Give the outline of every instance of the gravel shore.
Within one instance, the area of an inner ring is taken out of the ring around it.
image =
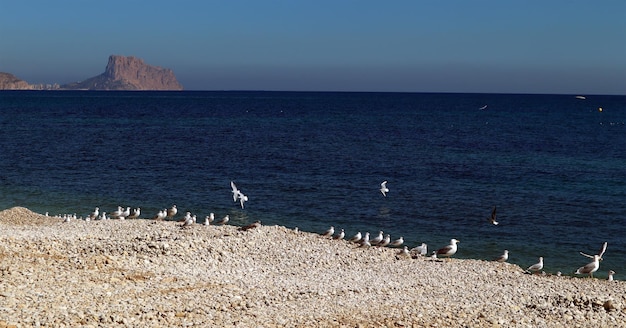
[[[182,229],[179,222],[143,220],[64,221],[17,207],[0,212],[0,327],[109,327],[113,326],[144,327],[447,327],[626,327],[626,282],[526,274],[519,266],[506,263],[455,259],[447,260],[412,259],[398,255],[398,248],[359,248],[346,240],[333,240],[314,233],[300,232],[280,226],[265,226],[243,231],[234,226],[215,226],[193,225]]]

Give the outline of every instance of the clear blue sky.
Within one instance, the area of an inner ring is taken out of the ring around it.
[[[626,94],[626,0],[588,1],[504,1],[500,0],[418,1],[341,0],[289,1],[254,0],[192,1],[98,1],[0,0],[0,71],[11,73],[31,83],[66,83],[85,79],[103,73],[110,54],[140,57],[149,64],[173,69],[180,82],[189,90],[256,90],[464,92],[607,94]]]

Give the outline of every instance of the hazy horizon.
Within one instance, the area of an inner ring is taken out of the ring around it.
[[[382,3],[375,1],[258,2],[252,1],[188,1],[181,4],[155,0],[147,4],[114,0],[104,3],[30,1],[20,2],[0,0],[0,33],[3,37],[3,47],[0,51],[0,71],[10,73],[32,84],[70,83],[87,79],[103,73],[110,55],[136,56],[148,64],[172,69],[185,90],[341,91],[382,92],[437,92],[625,95],[626,88],[626,2],[611,0],[600,3],[572,1],[510,3],[491,0],[473,2],[455,1],[440,2],[404,1]]]

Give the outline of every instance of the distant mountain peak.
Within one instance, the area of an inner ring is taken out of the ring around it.
[[[183,90],[182,86],[177,80],[172,70],[170,69],[145,64],[142,59],[132,56],[110,55],[109,60],[104,73],[80,82],[72,83],[62,86],[62,89],[103,90]]]

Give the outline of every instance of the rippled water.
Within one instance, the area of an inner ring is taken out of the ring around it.
[[[610,268],[626,276],[626,126],[626,96],[588,96],[585,101],[566,95],[222,92],[14,92],[0,91],[0,207],[24,206],[39,212],[89,214],[96,205],[109,212],[120,206],[141,207],[145,216],[153,216],[158,210],[176,204],[183,211],[190,211],[202,218],[212,211],[219,217],[229,213],[235,225],[259,219],[265,224],[278,224],[319,233],[331,226],[345,229],[349,237],[358,231],[376,233],[381,229],[396,239],[402,234],[410,247],[425,241],[432,249],[445,245],[452,237],[460,240],[458,257],[492,259],[508,248],[511,262],[526,267],[545,257],[545,271],[570,273],[590,261],[577,252],[595,253],[605,240],[610,244],[597,276],[605,276]],[[233,202],[229,184],[232,179],[250,199],[245,209]],[[490,225],[487,220],[493,206],[497,206],[499,226]],[[381,181],[388,180],[389,197],[383,197],[379,190]]]

